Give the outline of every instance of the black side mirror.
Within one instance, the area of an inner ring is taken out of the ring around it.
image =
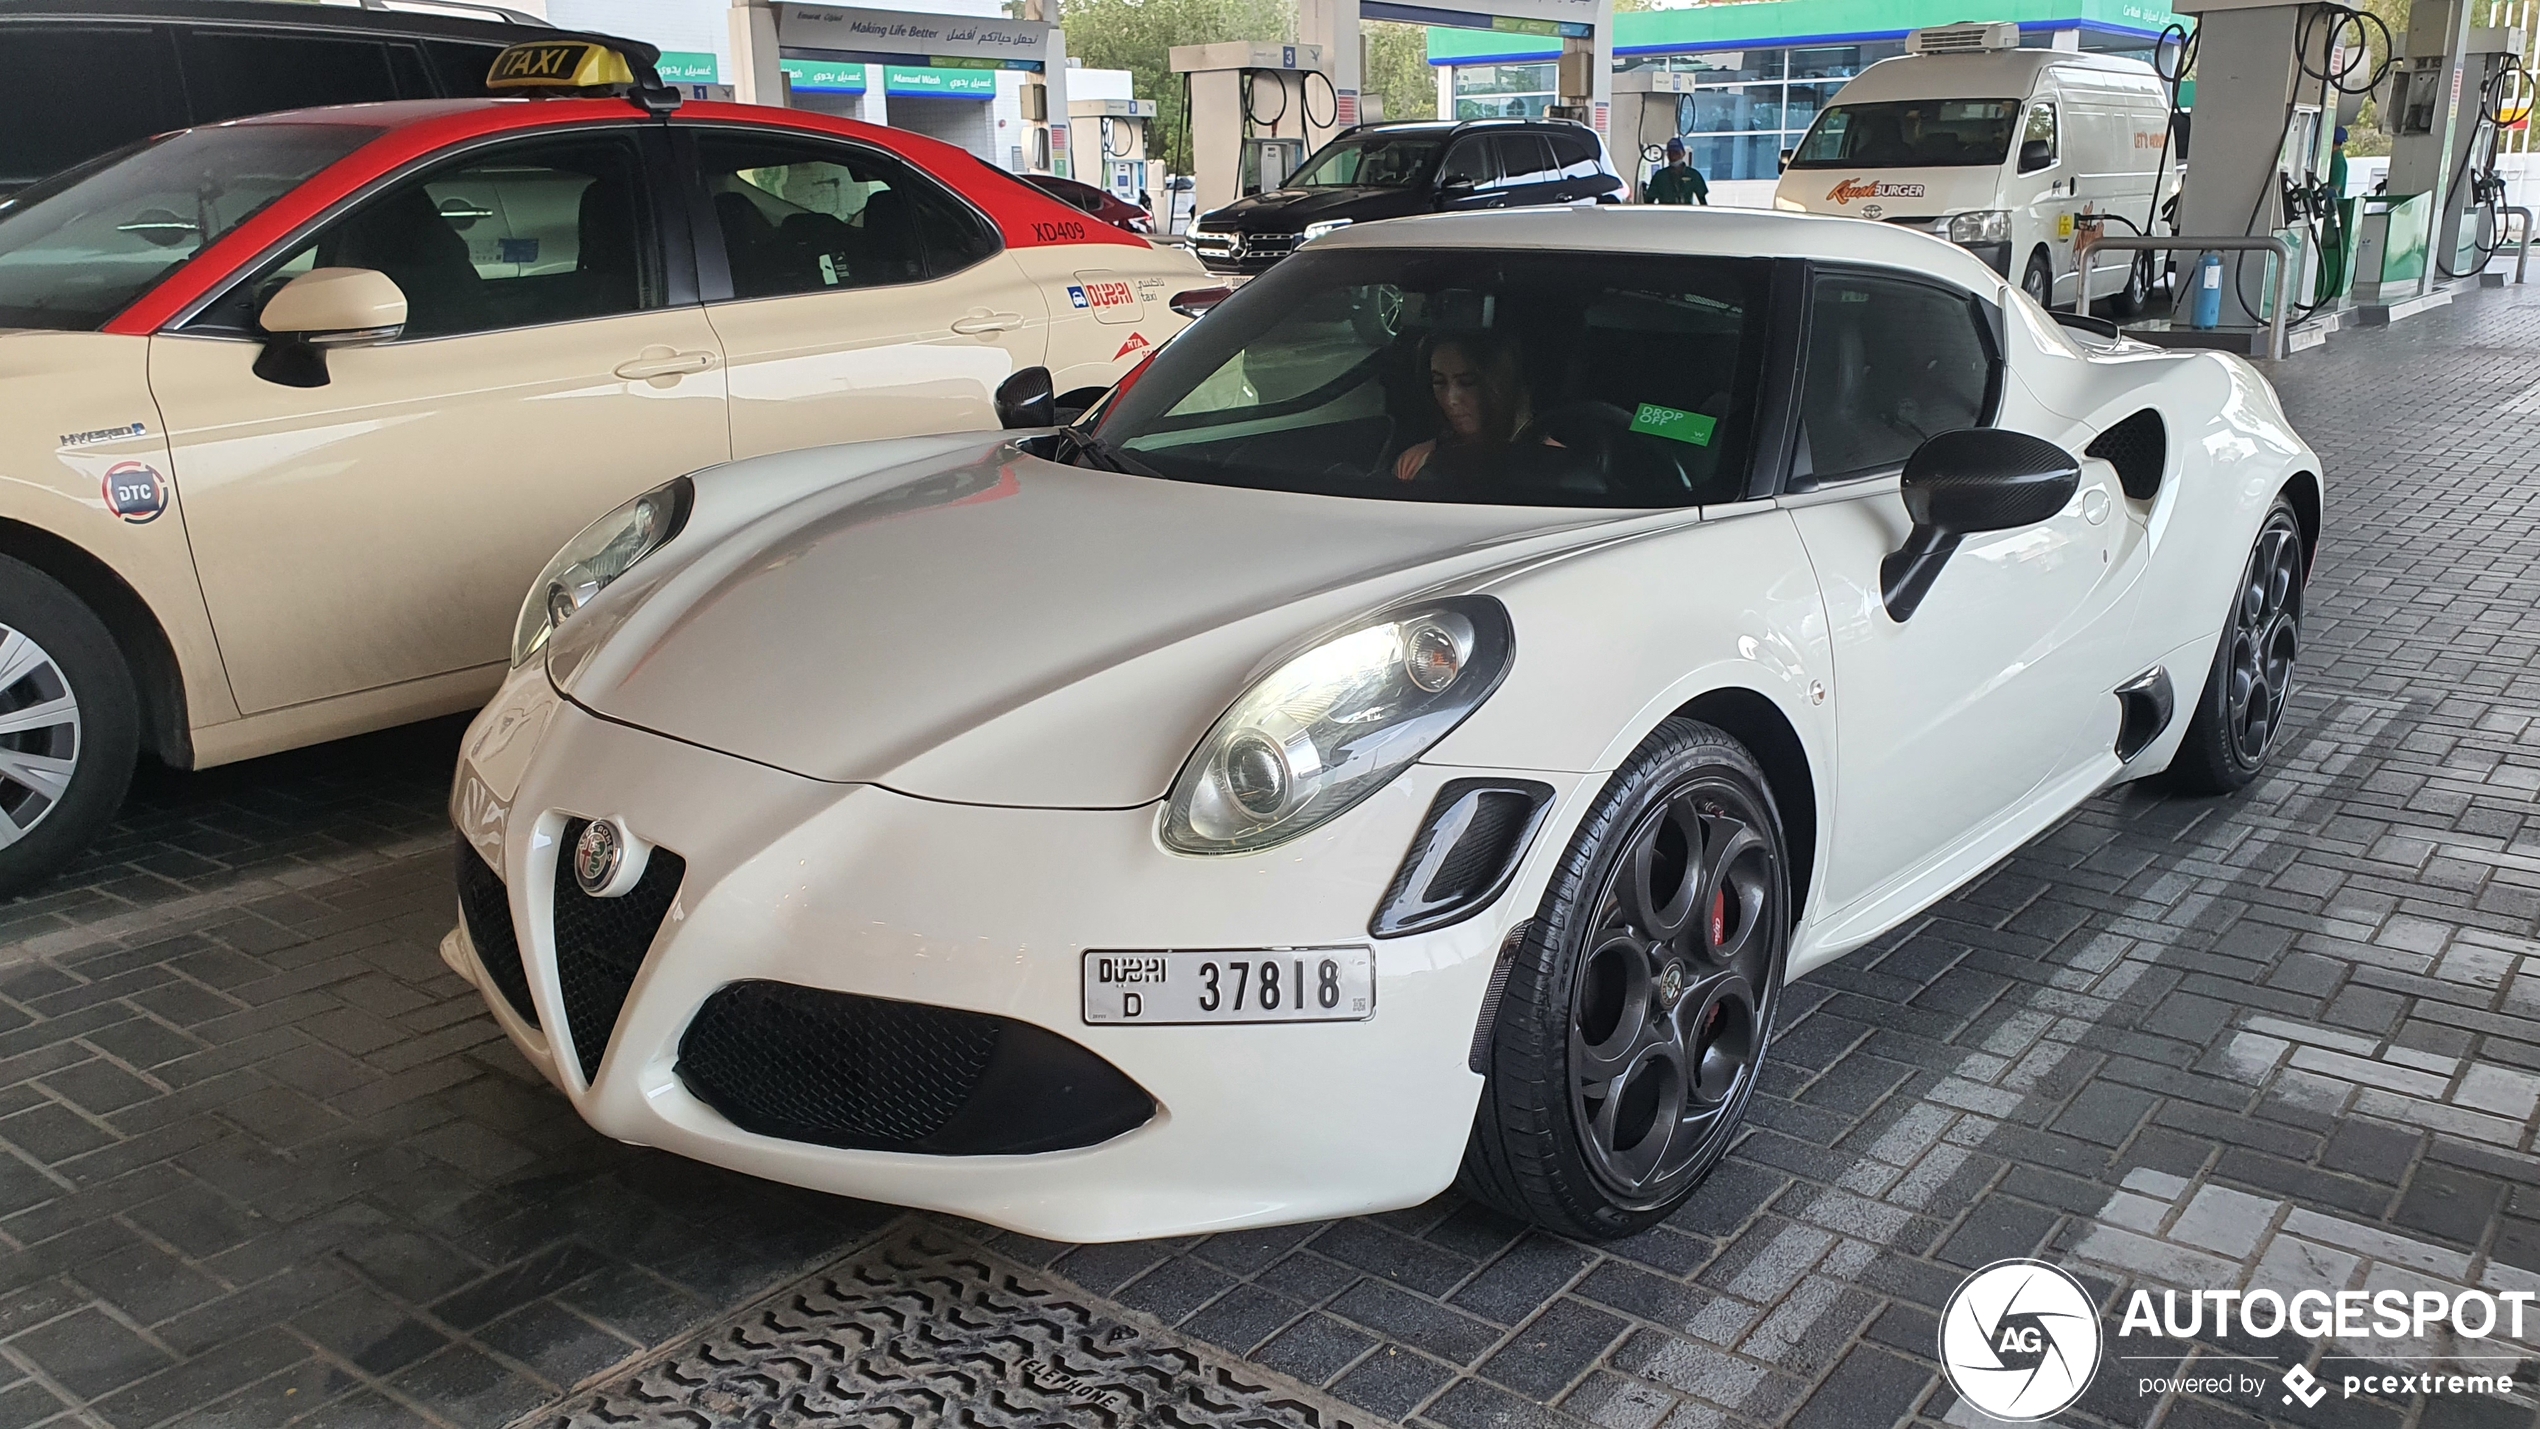
[[[1787,172],[1795,153],[1795,149],[1785,149],[1780,152],[1777,168],[1777,172]]]
[[[1007,429],[1041,428],[1056,425],[1057,404],[1052,373],[1045,367],[1035,366],[1016,371],[998,387],[994,395],[994,407],[1001,426]]]
[[[2041,138],[2024,140],[2020,149],[2018,171],[2023,174],[2034,172],[2048,166],[2052,161],[2052,146],[2050,141]]]
[[[2080,481],[2079,461],[2061,447],[2034,436],[1999,428],[1976,428],[1944,433],[1927,440],[1908,457],[1900,491],[1913,526],[1902,548],[1883,559],[1880,571],[1883,601],[1892,621],[1909,620],[1964,535],[2033,525],[2051,518],[2072,500]]]

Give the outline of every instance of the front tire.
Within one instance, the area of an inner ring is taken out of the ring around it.
[[[16,893],[52,875],[86,848],[117,812],[130,783],[138,748],[138,704],[129,670],[113,637],[93,612],[64,586],[30,565],[0,555],[0,895]]]
[[[2172,782],[2185,792],[2228,795],[2248,786],[2261,771],[2279,733],[2299,651],[2299,628],[2307,573],[2298,518],[2289,499],[2279,495],[2265,518],[2244,565],[2209,675],[2181,747],[2171,766]]]
[[[1577,831],[1511,964],[1488,1045],[1487,1078],[1458,1182],[1469,1195],[1501,1211],[1580,1239],[1630,1235],[1666,1217],[1689,1197],[1735,1139],[1760,1074],[1780,997],[1790,930],[1788,858],[1780,816],[1759,764],[1737,741],[1715,727],[1679,718],[1659,725],[1615,774]]]
[[[2129,266],[2126,284],[2122,290],[2108,299],[2110,313],[2116,318],[2130,318],[2142,313],[2150,301],[2152,254],[2136,253],[2134,262]]]
[[[2054,275],[2051,260],[2042,249],[2033,254],[2026,267],[2021,285],[2024,292],[2043,309],[2050,311],[2054,309],[2053,296]]]

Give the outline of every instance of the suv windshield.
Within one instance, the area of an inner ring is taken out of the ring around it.
[[[1282,187],[1296,188],[1375,187],[1394,188],[1410,187],[1422,181],[1444,142],[1437,135],[1391,135],[1377,134],[1339,140],[1316,152]]]
[[[383,131],[375,127],[332,123],[261,123],[181,131],[55,177],[0,204],[0,327],[93,331],[195,254],[325,167]]]
[[[2021,102],[2007,99],[1921,99],[1833,106],[1820,113],[1788,165],[1793,169],[1991,166],[2005,161]]]
[[[1092,455],[1157,478],[1372,499],[1574,507],[1667,507],[1736,499],[1743,494],[1759,377],[1769,259],[1382,249],[1304,252],[1249,284],[1172,342],[1092,416]]]

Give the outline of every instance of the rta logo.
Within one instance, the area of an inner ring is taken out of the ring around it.
[[[2062,1270],[2032,1259],[1998,1261],[1971,1275],[1952,1296],[1943,1313],[1939,1341],[1940,1360],[1953,1389],[1974,1408],[1997,1419],[2018,1422],[2043,1420],[2071,1406],[2089,1385],[2102,1355],[2101,1331],[2095,1306],[2081,1285]]]

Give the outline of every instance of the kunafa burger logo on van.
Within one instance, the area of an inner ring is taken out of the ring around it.
[[[1847,206],[1855,199],[1896,198],[1923,198],[1926,192],[1925,185],[1918,183],[1894,183],[1850,179],[1838,183],[1827,195],[1828,200]]]

